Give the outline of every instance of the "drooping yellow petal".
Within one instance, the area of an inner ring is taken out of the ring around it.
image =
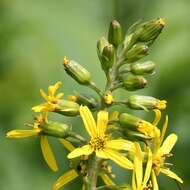
[[[113,140],[107,141],[105,146],[108,148],[118,150],[125,150],[133,152],[135,152],[135,147],[133,142],[127,140],[121,139],[115,139],[117,140]]]
[[[143,161],[143,157],[140,145],[137,143],[135,143],[136,152],[135,153],[134,164],[134,168],[136,176],[136,179],[137,189],[141,187],[142,183],[143,173],[143,165],[142,167]]]
[[[173,133],[174,134],[171,134],[167,137],[163,143],[163,145],[161,146],[159,150],[160,152],[160,154],[165,155],[165,154],[169,154],[175,144],[177,140],[177,135]]]
[[[156,176],[154,170],[152,170],[151,174],[152,180],[153,190],[159,190],[159,189]]]
[[[57,171],[58,169],[56,161],[52,150],[48,142],[48,140],[46,136],[42,135],[41,136],[40,141],[42,153],[43,153],[43,156],[45,160],[48,165],[53,171]]]
[[[152,124],[156,126],[157,126],[157,125],[159,122],[161,118],[161,111],[157,109],[154,109],[155,114],[155,118]]]
[[[105,152],[103,151],[105,150],[96,150],[96,156],[100,158],[107,159],[108,159],[108,158]]]
[[[115,185],[115,184],[110,178],[107,174],[102,174],[100,175],[102,179],[106,185]]]
[[[58,190],[65,185],[76,178],[77,176],[78,178],[78,176],[77,172],[73,169],[74,170],[71,170],[65,173],[57,179],[53,186],[53,190]]]
[[[91,137],[96,137],[97,135],[97,131],[96,124],[91,112],[87,106],[80,106],[80,110],[79,108],[80,114],[84,123],[85,127],[87,131]]]
[[[148,149],[148,162],[147,160],[146,168],[143,181],[143,187],[147,187],[146,186],[151,174],[152,164],[152,153],[150,149]]]
[[[67,157],[70,159],[84,155],[89,155],[94,151],[90,145],[85,145],[79,148],[77,148],[70,153],[69,153]]]
[[[174,179],[181,183],[183,183],[183,180],[176,174],[170,170],[169,169],[161,168],[161,172],[168,176],[169,177]]]
[[[133,169],[133,165],[132,162],[118,152],[111,149],[105,148],[104,151],[107,157],[116,163],[120,166],[126,169]]]
[[[72,152],[75,148],[70,142],[64,139],[59,139],[59,140],[69,152]]]
[[[9,138],[24,138],[26,137],[37,136],[40,132],[41,131],[38,127],[37,129],[27,130],[13,130],[7,133],[6,136]]]
[[[168,117],[167,115],[163,126],[161,135],[160,140],[160,146],[161,144],[162,143],[167,129],[168,125]]]
[[[100,137],[104,137],[106,128],[108,123],[108,112],[104,111],[99,111],[97,115],[97,126],[98,136]]]

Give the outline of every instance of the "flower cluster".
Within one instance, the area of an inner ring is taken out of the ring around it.
[[[7,133],[7,137],[12,138],[21,138],[35,136],[39,136],[43,156],[49,167],[54,171],[58,171],[58,165],[52,150],[48,141],[49,136],[57,138],[64,146],[68,152],[67,159],[69,159],[71,169],[58,178],[53,185],[53,190],[58,190],[71,181],[78,177],[83,181],[82,190],[89,190],[107,189],[114,190],[158,190],[159,186],[157,182],[157,177],[162,173],[182,184],[183,180],[168,168],[171,164],[166,161],[168,157],[172,156],[171,151],[177,140],[177,134],[171,134],[165,138],[166,131],[168,124],[168,115],[161,129],[159,125],[161,117],[161,113],[166,107],[166,101],[155,98],[155,97],[136,94],[131,95],[120,100],[112,94],[114,91],[122,88],[127,91],[138,91],[146,87],[147,83],[146,76],[155,74],[155,63],[151,61],[138,61],[148,55],[148,51],[165,26],[165,22],[163,18],[159,18],[144,22],[137,22],[129,28],[124,37],[120,23],[115,20],[110,23],[108,38],[102,37],[97,43],[97,53],[103,70],[106,76],[107,81],[104,90],[99,89],[91,77],[91,73],[77,62],[69,59],[65,57],[63,63],[64,68],[67,74],[80,84],[88,88],[92,89],[97,96],[78,92],[73,93],[66,99],[63,98],[64,94],[63,92],[57,94],[57,90],[61,87],[62,83],[58,82],[48,87],[48,94],[41,90],[39,91],[45,102],[33,107],[31,110],[37,114],[33,124],[27,124],[33,129],[23,130],[13,130]],[[89,137],[74,132],[70,124],[62,123],[55,121],[50,121],[47,116],[52,112],[73,118],[79,116],[82,120],[87,133]],[[121,185],[114,183],[114,176],[109,160],[121,167],[128,172],[132,173],[131,185],[127,180]],[[155,114],[155,118],[153,122],[147,121],[128,112],[110,112],[111,107],[113,111],[115,105],[127,107],[128,109],[144,111]],[[98,186],[98,180],[99,176],[105,184],[104,186]]]

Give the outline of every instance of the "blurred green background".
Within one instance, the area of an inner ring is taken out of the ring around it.
[[[123,25],[125,29],[134,22],[142,18],[148,20],[157,17],[165,17],[167,21],[167,25],[164,31],[152,47],[149,55],[146,59],[154,60],[157,64],[157,72],[155,76],[149,78],[149,85],[147,89],[139,91],[168,101],[168,107],[166,111],[169,115],[169,132],[176,132],[179,136],[179,140],[173,151],[175,155],[172,159],[174,165],[174,169],[184,180],[184,184],[183,189],[188,189],[190,176],[190,166],[189,162],[190,150],[190,131],[189,127],[190,119],[190,80],[189,73],[190,67],[189,63],[190,57],[189,49],[190,39],[190,0],[184,0],[95,0],[80,0],[76,1],[72,0],[13,0],[0,0],[0,134],[0,190],[46,190],[51,189],[52,183],[64,172],[69,168],[66,160],[64,160],[66,152],[62,146],[53,140],[53,145],[60,168],[58,173],[51,172],[45,163],[42,157],[38,139],[33,138],[16,140],[5,139],[5,135],[8,130],[18,128],[24,128],[24,122],[32,122],[32,116],[31,107],[36,104],[40,103],[42,100],[39,95],[39,88],[47,89],[48,85],[60,80],[64,83],[63,89],[67,97],[74,90],[84,91],[84,87],[79,86],[71,79],[66,75],[61,65],[64,55],[76,60],[92,72],[93,78],[101,88],[103,85],[104,76],[102,70],[100,73],[100,67],[96,53],[96,41],[102,36],[107,34],[109,23],[112,19],[118,19]],[[169,189],[177,189],[176,184],[168,178],[164,178],[160,176],[160,189],[164,190]],[[82,188],[80,182],[77,180],[62,188],[66,190]],[[129,181],[124,172],[116,168],[118,182]],[[74,123],[81,120],[74,119],[73,123],[76,128],[79,126]],[[69,119],[60,117],[60,120],[65,121]]]

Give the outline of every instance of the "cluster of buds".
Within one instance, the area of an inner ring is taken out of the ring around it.
[[[77,62],[64,57],[63,66],[67,74],[78,83],[93,90],[95,94],[85,94],[76,91],[65,99],[63,98],[64,93],[55,93],[61,86],[61,81],[49,86],[47,95],[43,90],[39,91],[45,102],[31,108],[37,114],[33,124],[28,124],[33,128],[29,130],[14,130],[7,133],[7,137],[12,138],[20,138],[34,136],[39,136],[42,152],[45,160],[50,168],[54,171],[58,171],[58,165],[52,150],[48,142],[48,136],[54,137],[62,143],[68,152],[67,158],[70,160],[70,170],[57,179],[53,186],[53,190],[58,190],[71,181],[78,177],[83,181],[83,190],[146,190],[158,190],[157,176],[161,173],[172,178],[178,182],[183,183],[182,179],[169,169],[168,164],[164,161],[173,154],[170,153],[177,140],[177,134],[170,134],[165,140],[165,135],[168,124],[168,119],[167,115],[161,130],[159,124],[161,117],[161,111],[166,108],[166,101],[154,97],[137,94],[126,96],[121,100],[114,96],[113,92],[118,89],[123,89],[126,91],[139,91],[146,87],[148,82],[145,76],[154,74],[156,64],[151,61],[138,61],[148,55],[149,48],[160,34],[166,23],[162,17],[145,22],[137,23],[130,27],[124,37],[122,28],[119,22],[115,20],[111,22],[108,33],[108,37],[102,37],[97,43],[97,53],[100,61],[101,67],[106,76],[107,82],[104,90],[100,89],[92,79],[89,71]],[[52,112],[73,118],[79,116],[82,120],[89,137],[87,140],[84,136],[75,132],[74,127],[67,123],[62,123],[48,120],[48,115]],[[123,106],[133,110],[138,110],[155,113],[155,118],[153,122],[147,121],[128,112],[110,112],[109,108],[116,105]],[[128,172],[132,172],[132,182],[125,181],[120,186],[114,182],[116,177],[112,170],[111,165],[107,162],[109,159],[119,166],[123,168]],[[106,185],[99,186],[98,182],[99,176]],[[98,117],[96,122],[94,118],[95,114]]]

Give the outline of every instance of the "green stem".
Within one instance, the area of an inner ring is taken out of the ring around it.
[[[102,98],[102,94],[101,90],[97,87],[95,83],[91,81],[88,86],[89,87],[92,89]]]
[[[96,190],[96,187],[98,174],[100,159],[97,158],[95,154],[92,154],[89,158],[88,164],[87,175],[85,181],[85,190]]]

